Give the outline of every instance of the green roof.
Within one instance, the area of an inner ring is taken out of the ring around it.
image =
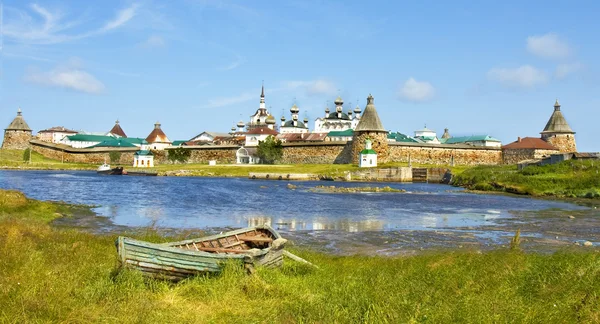
[[[113,138],[110,140],[103,141],[95,145],[94,145],[90,147],[137,147],[137,146],[126,141],[122,138],[116,139],[117,138]]]
[[[392,132],[388,134],[387,138],[390,139],[395,139],[396,142],[418,142],[412,138],[411,138],[406,135],[399,132]]]
[[[427,136],[418,136],[418,138],[424,141],[431,141],[435,140],[435,137]]]
[[[454,137],[446,139],[445,144],[457,144],[470,142],[485,141],[492,141],[499,142],[501,141],[488,135],[471,135],[473,136]]]
[[[118,138],[124,141],[132,144],[136,144],[140,145],[144,144],[148,144],[148,142],[143,138]]]
[[[134,155],[143,156],[153,156],[152,152],[149,150],[140,150],[136,152],[135,151]]]
[[[373,150],[371,149],[364,149],[359,153],[362,154],[376,154],[374,155],[378,154]]]
[[[354,131],[351,129],[346,129],[348,130],[340,131],[330,131],[327,136],[330,137],[336,137],[349,136],[353,136]]]
[[[116,138],[112,136],[99,135],[81,134],[74,134],[76,135],[71,135],[66,137],[71,141],[92,142],[101,142],[106,141],[113,140]]]
[[[189,141],[185,140],[176,140],[172,142],[172,146],[179,146]]]

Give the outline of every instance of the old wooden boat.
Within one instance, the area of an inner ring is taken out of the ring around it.
[[[176,281],[199,274],[220,272],[225,262],[230,261],[236,262],[251,271],[257,266],[276,267],[281,266],[283,262],[284,247],[286,242],[277,231],[267,225],[241,229],[206,237],[182,241],[159,244],[146,242],[124,237],[119,237],[116,243],[120,262],[123,267],[140,270],[145,276]]]
[[[119,167],[111,168],[111,166],[109,164],[105,163],[104,164],[99,167],[98,166],[97,172],[98,174],[105,175],[122,175],[123,171],[123,167]]]

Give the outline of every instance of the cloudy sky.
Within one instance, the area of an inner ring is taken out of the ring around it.
[[[146,137],[158,120],[171,140],[187,139],[203,131],[227,132],[240,118],[246,122],[258,107],[261,82],[265,84],[267,106],[278,120],[296,102],[303,116],[314,122],[339,93],[345,101],[346,109],[365,106],[367,96],[372,93],[385,128],[409,134],[425,125],[441,134],[448,127],[452,135],[490,134],[509,144],[519,136],[539,136],[553,110],[554,101],[558,98],[568,122],[577,133],[578,146],[581,151],[600,151],[596,140],[600,103],[600,83],[599,70],[600,45],[599,1],[558,2],[538,1],[467,2],[453,1],[226,1],[197,0],[157,1],[53,1],[1,0],[0,126],[7,126],[20,106],[28,123],[35,131],[54,126],[97,132],[110,130],[117,118],[129,136]]]

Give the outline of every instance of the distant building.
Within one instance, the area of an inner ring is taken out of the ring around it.
[[[2,145],[2,149],[18,149],[20,150],[29,148],[29,142],[32,138],[32,131],[27,124],[23,118],[21,109],[19,108],[17,112],[17,115],[5,130],[4,137]]]
[[[256,128],[267,127],[273,129],[276,122],[275,118],[269,113],[266,107],[264,89],[264,84],[261,89],[260,102],[259,107],[254,115],[250,116],[250,122],[244,125],[243,121],[241,121],[237,124],[238,128],[238,132],[243,132],[243,127],[246,126],[246,131],[250,131]]]
[[[68,129],[62,126],[57,126],[46,129],[38,131],[37,136],[39,140],[46,142],[55,143],[59,143],[66,136],[73,135],[78,133],[77,131]]]
[[[560,109],[561,106],[557,99],[554,105],[554,111],[541,134],[542,139],[560,150],[560,152],[566,153],[575,152],[577,151],[575,137],[575,132],[570,127],[563,115]]]
[[[291,116],[292,116],[291,120],[287,121],[283,115],[281,118],[280,134],[295,133],[308,133],[309,131],[307,123],[308,123],[308,119],[304,119],[304,122],[299,120],[298,113],[299,113],[299,109],[296,104],[292,104],[294,105],[290,108]]]
[[[559,149],[540,138],[528,137],[523,138],[519,137],[515,142],[502,146],[503,161],[508,164],[519,163],[523,161],[534,160],[538,160],[560,152]]]
[[[369,95],[367,99],[367,104],[363,114],[354,132],[352,143],[352,163],[356,163],[360,156],[359,153],[365,149],[366,139],[369,139],[372,144],[372,149],[377,153],[378,161],[383,163],[387,162],[389,155],[389,148],[387,136],[388,132],[383,126],[379,117],[374,103],[374,99],[372,95]]]
[[[153,153],[149,150],[140,150],[136,152],[135,151],[134,156],[133,167],[154,167],[153,158],[154,158]]]
[[[377,152],[376,152],[372,149],[372,145],[371,141],[368,137],[365,141],[365,148],[360,152],[359,163],[359,167],[376,167],[377,165]]]
[[[437,137],[437,135],[435,131],[427,128],[425,124],[425,127],[422,129],[414,131],[414,138],[421,142],[426,143],[435,144],[439,144],[441,143]]]
[[[389,132],[387,136],[388,142],[393,143],[418,143],[418,141],[409,136],[399,132]]]
[[[473,136],[454,137],[446,138],[442,138],[441,143],[444,144],[459,144],[470,145],[480,147],[498,147],[498,148],[502,146],[501,141],[491,136],[487,135],[471,135]]]
[[[344,102],[342,98],[338,96],[334,102],[335,106],[335,112],[330,112],[329,107],[326,107],[325,112],[325,116],[322,118],[316,118],[315,123],[314,132],[319,133],[327,133],[331,131],[342,131],[350,129],[354,130],[360,122],[361,114],[361,109],[357,106],[354,110],[354,115],[352,109],[346,113],[343,112],[343,104]]]
[[[109,132],[109,133],[117,136],[126,138],[127,136],[121,127],[119,123],[119,120],[116,120],[115,124],[113,127]]]
[[[290,133],[286,134],[279,134],[276,138],[282,141],[282,143],[304,142],[308,143],[309,142],[321,142],[325,141],[328,134],[326,133]]]
[[[205,131],[195,136],[188,141],[193,142],[213,142],[216,137],[227,137],[231,135],[226,133],[214,132]]]
[[[236,154],[237,164],[257,164],[261,161],[257,154],[257,148],[253,147],[250,148],[242,147],[237,150]]]
[[[258,127],[246,132],[245,147],[251,147],[258,146],[259,141],[264,141],[267,137],[272,136],[277,136],[278,132],[270,128],[264,126],[262,127]]]
[[[449,134],[449,130],[450,129],[446,128],[445,127],[444,132],[441,138],[442,139],[447,139],[453,137]]]
[[[353,138],[354,132],[351,128],[343,131],[330,131],[325,139],[325,141],[351,141]]]
[[[91,147],[105,141],[110,141],[116,139],[117,137],[113,135],[97,135],[78,133],[79,134],[64,136],[58,143],[77,148],[84,148]]]
[[[146,141],[149,143],[150,149],[157,150],[164,150],[166,147],[171,146],[171,142],[161,128],[161,124],[158,122],[154,123],[154,128],[151,133],[147,136]]]

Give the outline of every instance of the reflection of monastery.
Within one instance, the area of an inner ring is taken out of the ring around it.
[[[575,133],[564,118],[557,99],[553,112],[540,137],[519,137],[517,141],[503,146],[498,139],[486,134],[453,137],[447,127],[439,138],[436,131],[425,127],[415,130],[412,134],[389,131],[384,128],[376,110],[373,97],[369,95],[364,111],[358,106],[344,109],[344,100],[339,96],[335,99],[333,111],[326,107],[323,115],[315,119],[311,131],[308,118],[300,119],[300,108],[295,102],[289,109],[290,115],[277,118],[267,109],[264,86],[261,90],[259,107],[247,122],[239,120],[229,132],[204,131],[190,139],[171,141],[161,128],[161,124],[157,122],[146,137],[128,137],[118,120],[108,132],[96,133],[77,131],[60,126],[40,130],[35,137],[23,117],[20,109],[14,119],[5,130],[2,148],[17,149],[44,147],[43,154],[51,150],[73,153],[72,160],[77,160],[82,154],[115,150],[131,153],[141,151],[136,156],[135,165],[149,166],[149,157],[161,151],[184,147],[193,151],[191,162],[205,163],[211,160],[227,163],[252,164],[260,163],[257,153],[257,145],[271,136],[281,141],[284,147],[284,163],[350,163],[376,166],[378,162],[408,162],[434,164],[486,164],[515,163],[528,160],[538,160],[551,155],[576,152]],[[577,156],[564,155],[563,159]]]

